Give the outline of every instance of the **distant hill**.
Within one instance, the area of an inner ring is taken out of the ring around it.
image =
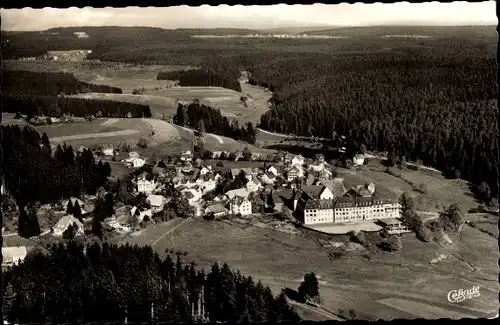
[[[248,29],[228,28],[210,28],[202,29],[186,28],[181,29],[175,29],[174,31],[180,32],[191,35],[213,35],[217,36],[234,35],[241,35],[258,34],[263,32],[259,30]]]
[[[315,35],[341,36],[354,37],[381,37],[390,35],[394,36],[409,35],[415,36],[444,37],[496,37],[496,26],[490,25],[492,26],[377,26],[355,27],[342,27],[319,30],[308,32],[308,34]]]
[[[331,26],[312,26],[308,27],[282,27],[263,29],[260,30],[260,33],[281,34],[293,34],[291,35],[299,34],[315,32],[315,31],[328,30],[332,28]]]

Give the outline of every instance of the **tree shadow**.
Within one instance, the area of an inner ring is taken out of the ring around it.
[[[290,299],[297,302],[301,303],[305,302],[301,298],[297,290],[295,290],[290,288],[286,288],[282,290],[285,295]]]

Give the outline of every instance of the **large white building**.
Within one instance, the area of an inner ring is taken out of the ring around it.
[[[346,192],[343,186],[336,185],[332,187],[323,185],[317,186],[304,186],[293,194],[294,208],[300,221],[307,225],[311,224],[330,223],[351,223],[366,220],[375,220],[391,218],[399,218],[401,206],[396,202],[389,200],[374,198],[373,193],[374,185],[362,186],[358,186]]]

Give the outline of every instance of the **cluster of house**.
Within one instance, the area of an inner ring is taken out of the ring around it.
[[[250,193],[265,191],[273,196],[274,208],[279,211],[284,206],[288,206],[298,220],[307,225],[326,223],[350,223],[366,220],[397,219],[400,215],[400,204],[387,199],[381,199],[374,196],[375,190],[375,184],[358,185],[346,190],[342,178],[332,178],[332,167],[320,159],[306,166],[304,157],[300,155],[295,156],[285,155],[282,162],[262,168],[232,168],[230,172],[233,179],[239,176],[242,171],[246,174],[246,184],[242,188],[234,189],[216,197],[208,203],[201,198],[209,192],[214,190],[224,176],[220,173],[213,170],[212,166],[205,165],[195,168],[191,162],[193,157],[188,153],[181,157],[181,163],[166,165],[158,175],[148,180],[144,174],[136,180],[138,192],[142,192],[147,195],[151,195],[162,186],[159,179],[167,177],[178,191],[183,194],[199,216],[210,213],[217,217],[232,214],[248,215],[252,213],[252,204],[249,198]],[[282,179],[278,185],[277,179]]]
[[[142,157],[135,151],[129,151],[128,156],[120,160],[125,165],[130,168],[139,168],[145,165],[146,159]],[[101,148],[103,149],[97,151],[95,158],[98,159],[102,156],[107,157],[114,157],[121,154],[110,145],[106,145]],[[87,148],[83,146],[79,148],[79,151],[82,151]]]

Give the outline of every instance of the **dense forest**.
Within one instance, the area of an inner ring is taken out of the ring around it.
[[[181,37],[182,32],[161,35],[163,39],[155,38],[161,31],[142,32],[149,36],[134,42],[102,40],[89,56],[89,59],[140,64],[168,64],[198,66],[205,70],[222,71],[250,71],[250,83],[269,88],[273,93],[273,108],[262,116],[260,127],[272,131],[318,136],[330,138],[337,135],[348,136],[349,151],[355,151],[363,144],[370,150],[386,151],[396,159],[420,160],[425,164],[443,170],[447,176],[464,178],[478,184],[486,180],[494,196],[498,192],[497,115],[495,99],[498,95],[496,80],[497,65],[495,58],[497,40],[494,26],[421,28],[398,26],[329,30],[328,34],[342,33],[347,39],[322,40],[308,39],[301,40],[268,38],[256,39],[194,39]],[[411,39],[412,35],[432,37]]]
[[[200,320],[199,314],[213,322],[299,321],[299,317],[289,306],[283,292],[275,298],[270,289],[237,271],[232,271],[227,264],[221,266],[214,264],[208,273],[196,268],[195,264],[184,264],[178,254],[175,261],[170,255],[163,259],[149,247],[102,245],[94,244],[84,247],[70,240],[67,245],[61,244],[50,246],[47,252],[35,251],[29,254],[23,262],[4,273],[3,299],[3,312],[10,323],[80,323],[125,321],[133,323],[152,322],[192,322]]]
[[[1,126],[2,136],[3,164],[2,173],[7,189],[14,199],[21,210],[29,204],[39,202],[43,204],[53,202],[60,199],[75,196],[79,196],[83,193],[94,194],[100,186],[104,186],[111,173],[110,163],[95,162],[92,154],[88,149],[75,154],[71,146],[58,145],[52,154],[51,144],[46,134],[41,135],[34,129],[27,126],[22,129],[18,126]]]
[[[195,102],[185,105],[178,103],[177,111],[173,118],[173,122],[177,125],[189,127],[196,130],[201,133],[206,132],[228,137],[238,140],[254,144],[256,139],[256,132],[253,125],[250,121],[245,125],[240,127],[237,120],[233,120],[230,123],[227,117],[221,115],[220,110]]]
[[[89,92],[110,93],[122,94],[122,89],[103,85],[96,85],[77,80],[72,74],[59,72],[57,73],[33,72],[29,71],[16,71],[8,70],[3,72],[2,91],[7,94],[38,95],[57,96],[61,94],[70,95]]]
[[[408,160],[420,160],[425,164],[441,169],[449,177],[461,177],[479,184],[484,179],[496,194],[498,169],[497,152],[498,131],[495,124],[498,115],[493,100],[498,96],[495,79],[496,63],[494,57],[478,56],[427,56],[411,58],[401,56],[385,57],[372,57],[361,59],[310,60],[298,59],[279,62],[266,62],[252,70],[251,83],[270,87],[273,91],[273,108],[261,117],[261,128],[276,132],[325,137],[345,134],[354,150],[363,144],[370,150],[387,151],[389,156],[404,157]],[[319,78],[322,70],[327,70],[332,73]]]
[[[131,118],[151,117],[151,111],[149,106],[137,104],[107,100],[93,99],[86,99],[70,97],[38,96],[4,94],[3,101],[3,112],[14,113],[20,112],[22,114],[30,115],[60,117],[63,114],[71,114],[77,117],[84,117],[88,115],[93,115],[97,117],[127,117],[129,112]]]
[[[105,100],[64,97],[60,95],[71,95],[88,92],[115,93],[122,94],[122,89],[103,85],[95,85],[77,80],[71,73],[55,73],[20,71],[8,71],[3,72],[2,90],[3,94],[3,112],[19,113],[30,115],[45,115],[58,117],[64,114],[72,114],[79,117],[83,117],[91,114],[96,115],[99,111],[102,117],[126,117],[129,112],[131,117],[137,118],[144,117],[151,117],[150,106]]]
[[[205,70],[193,69],[191,70],[170,71],[164,72],[159,72],[157,78],[159,80],[178,80],[180,86],[200,86],[221,87],[234,90],[241,93],[241,87],[238,78],[238,70],[235,74],[228,71],[218,72],[218,73],[212,70]]]

